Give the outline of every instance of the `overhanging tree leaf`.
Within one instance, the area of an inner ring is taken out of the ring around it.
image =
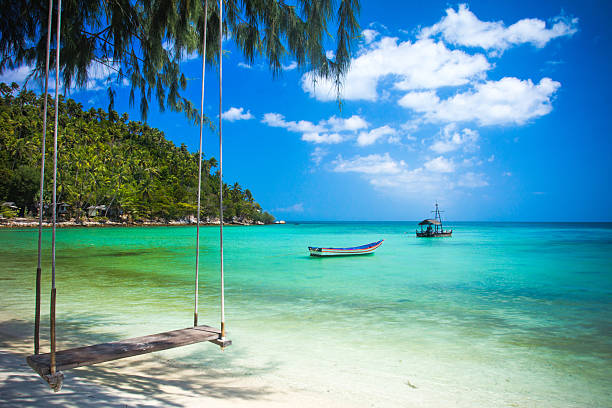
[[[63,0],[62,5],[62,29],[60,61],[64,86],[76,85],[82,87],[88,83],[93,71],[105,73],[106,79],[115,81],[115,85],[125,79],[130,83],[130,104],[134,104],[137,93],[140,98],[140,110],[146,120],[151,95],[155,94],[159,108],[184,112],[189,119],[197,120],[198,113],[192,104],[180,94],[187,84],[180,65],[189,53],[202,52],[204,17],[203,1],[189,0]],[[333,80],[339,93],[343,78],[349,67],[351,42],[358,30],[359,0],[296,0],[288,4],[283,0],[224,0],[225,17],[224,36],[233,39],[249,63],[260,57],[266,60],[274,75],[280,73],[284,59],[294,58],[300,68],[313,71],[313,78],[321,77]],[[5,0],[0,10],[0,73],[26,64],[34,68],[34,77],[41,78],[44,72],[47,2],[35,0]],[[208,9],[207,42],[207,64],[217,64],[219,43],[218,4],[212,2]],[[325,45],[335,42],[334,59],[327,58]],[[52,60],[57,48],[57,40],[52,33]],[[336,34],[334,39],[329,33],[335,26]]]

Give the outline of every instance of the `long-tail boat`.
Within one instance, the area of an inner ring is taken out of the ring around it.
[[[444,230],[440,213],[444,211],[439,211],[438,202],[435,205],[434,215],[434,219],[426,219],[422,221],[418,224],[420,227],[420,231],[416,229],[416,237],[448,237],[452,236],[452,229],[448,230]],[[426,229],[423,228],[427,225]]]
[[[362,255],[371,254],[380,246],[384,240],[379,241],[354,247],[344,248],[337,248],[315,247],[308,247],[310,252],[310,256],[320,257],[329,256],[343,256]]]

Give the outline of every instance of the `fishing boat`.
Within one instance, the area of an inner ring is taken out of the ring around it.
[[[361,255],[372,254],[381,245],[384,240],[379,241],[354,247],[344,248],[336,248],[314,247],[308,247],[310,252],[310,256],[320,257],[329,256],[344,256]]]
[[[448,237],[452,236],[452,229],[448,230],[444,230],[440,213],[444,211],[439,211],[438,202],[435,205],[434,215],[434,219],[426,219],[422,221],[418,224],[420,227],[420,231],[416,229],[416,237]],[[424,229],[425,225],[427,227]]]

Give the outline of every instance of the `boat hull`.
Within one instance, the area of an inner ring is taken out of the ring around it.
[[[450,231],[426,233],[428,232],[421,232],[417,231],[416,234],[417,237],[425,237],[429,238],[438,237],[451,237],[452,235],[452,230]]]
[[[344,248],[336,248],[314,247],[308,247],[311,256],[316,257],[348,256],[352,256],[373,254],[376,249],[381,246],[384,240],[380,240],[380,241],[356,247]]]

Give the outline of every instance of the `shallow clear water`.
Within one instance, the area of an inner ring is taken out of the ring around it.
[[[234,344],[222,359],[209,354],[210,345],[193,346],[204,351],[203,366],[226,367],[235,375],[263,375],[281,383],[297,384],[313,392],[337,392],[362,403],[372,394],[380,405],[404,405],[409,401],[448,401],[458,406],[612,406],[610,379],[612,375],[612,224],[456,223],[453,238],[419,239],[414,236],[414,223],[305,223],[297,225],[225,227],[226,315],[228,333]],[[111,340],[189,326],[192,322],[195,249],[195,227],[63,228],[57,231],[58,340],[65,345]],[[0,230],[0,313],[32,321],[37,230]],[[202,228],[200,291],[200,323],[219,325],[219,280],[218,227]],[[353,246],[382,239],[386,240],[374,255],[325,259],[308,257],[307,246]],[[50,274],[49,259],[50,231],[45,231],[45,252],[43,312],[47,311]],[[181,351],[176,351],[167,358],[181,359]]]

